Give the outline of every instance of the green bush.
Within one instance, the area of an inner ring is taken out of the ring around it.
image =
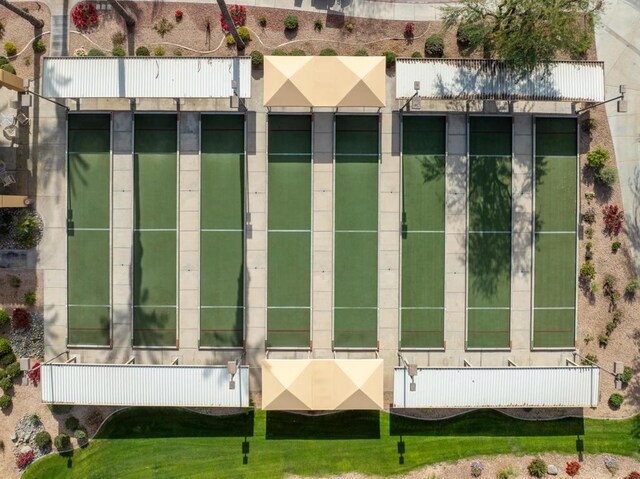
[[[613,252],[617,252],[620,248],[621,246],[621,242],[617,241],[616,241],[612,243],[612,250]]]
[[[237,32],[241,39],[246,42],[250,40],[251,40],[250,33],[249,29],[245,26],[241,26],[237,28]]]
[[[292,31],[297,29],[298,27],[298,17],[294,15],[288,15],[284,20],[284,25],[286,30]]]
[[[317,18],[314,22],[314,30],[319,31],[321,31],[323,27],[323,23],[322,20],[318,19]]]
[[[546,475],[547,471],[547,465],[543,459],[539,458],[534,458],[528,466],[527,469],[530,475],[537,478],[540,478]]]
[[[585,359],[581,360],[581,365],[586,366],[593,366],[594,364],[598,364],[598,359],[597,355],[591,354],[586,354]]]
[[[288,56],[288,54],[284,49],[278,48],[274,50],[273,49],[272,55],[275,56]]]
[[[225,35],[225,41],[227,45],[228,46],[232,46],[236,44],[235,39],[231,33],[229,33]]]
[[[580,276],[585,279],[592,280],[595,278],[596,272],[594,265],[590,262],[586,262],[581,266],[580,271]]]
[[[420,52],[416,51],[412,53],[411,58],[419,59],[422,58],[422,54]]]
[[[11,378],[7,377],[3,377],[0,381],[0,389],[1,389],[5,392],[12,388],[13,386],[13,382]]]
[[[33,50],[36,54],[40,54],[45,52],[46,50],[46,46],[43,39],[41,38],[37,38],[32,42],[32,46]]]
[[[24,303],[29,306],[33,306],[36,302],[36,296],[35,292],[31,291],[26,293],[24,299]]]
[[[610,152],[600,147],[598,147],[593,150],[589,151],[587,155],[587,160],[588,166],[595,170],[603,168],[610,158]]]
[[[63,450],[69,448],[70,444],[70,437],[66,434],[63,433],[56,436],[54,440],[54,444],[57,450]]]
[[[612,408],[617,409],[623,404],[624,400],[623,396],[621,394],[617,393],[613,393],[609,398],[608,402],[609,404]]]
[[[484,29],[483,25],[474,23],[463,23],[458,26],[456,37],[458,45],[464,49],[472,48],[480,45],[483,41],[485,36],[484,33]]]
[[[9,352],[0,357],[0,366],[6,367],[15,362],[16,361],[16,357],[14,353],[13,352]]]
[[[9,63],[1,65],[0,64],[0,69],[1,69],[10,73],[15,74],[16,74],[16,71],[13,65]]]
[[[11,63],[10,62],[8,58],[4,56],[0,56],[0,65]]]
[[[625,369],[624,370],[620,377],[621,381],[625,384],[627,384],[632,380],[634,372],[632,368],[627,366],[623,368]]]
[[[635,278],[628,283],[625,289],[626,293],[633,296],[640,287],[640,278]]]
[[[598,182],[606,186],[611,187],[616,183],[617,179],[617,170],[613,167],[605,167],[596,172],[595,177]]]
[[[148,48],[144,46],[141,46],[136,49],[135,54],[137,56],[141,56],[146,57],[150,56],[150,52]]]
[[[258,67],[262,66],[262,65],[264,61],[264,56],[262,52],[256,50],[251,52],[250,55],[252,65]]]
[[[154,50],[154,56],[164,56],[166,52],[163,46],[157,46]]]
[[[48,408],[54,415],[66,414],[70,412],[73,408],[73,405],[65,404],[60,404],[56,405],[50,404],[49,403]]]
[[[17,49],[15,43],[11,42],[6,42],[4,45],[5,52],[6,52],[8,56],[12,56],[16,55],[17,51]]]
[[[12,350],[11,343],[5,338],[0,338],[0,356],[2,356],[11,352],[12,352]],[[0,310],[6,315],[9,316],[4,310]]]
[[[0,328],[4,327],[5,325],[9,323],[10,319],[10,316],[8,312],[2,309],[0,309]],[[5,338],[0,338],[0,339],[4,339]]]
[[[439,34],[433,34],[426,39],[425,44],[425,56],[439,58],[443,57],[444,53],[444,42],[443,37]]]
[[[0,396],[0,410],[4,410],[10,407],[12,403],[12,398],[9,396],[5,394],[5,395]]]
[[[517,476],[517,474],[514,469],[512,465],[510,465],[498,471],[496,475],[496,479],[509,479]]]
[[[126,53],[123,47],[119,46],[117,46],[112,49],[112,55],[116,57],[122,57],[126,56]]]
[[[50,444],[51,442],[51,438],[50,434],[46,431],[42,430],[44,431],[40,431],[36,434],[35,439],[36,444],[40,447],[44,447]]]
[[[21,372],[20,365],[18,362],[14,362],[7,366],[5,370],[5,374],[12,379],[18,376],[19,376],[20,372]]]
[[[385,56],[387,69],[392,67],[395,66],[397,55],[393,52],[389,51],[385,51],[382,55]]]
[[[34,413],[29,416],[29,423],[35,426],[39,425],[41,422],[40,417],[36,414]]]
[[[176,49],[173,51],[173,55],[176,57],[182,57],[183,55],[183,54],[182,50],[178,49]]]
[[[87,434],[85,430],[83,429],[79,429],[75,431],[74,435],[76,439],[80,442],[83,442],[87,440]]]
[[[77,430],[79,425],[79,420],[74,416],[69,416],[65,421],[65,426],[68,430],[73,431]]]
[[[319,54],[321,56],[337,56],[337,52],[334,49],[330,48],[324,48],[326,49],[322,49]]]
[[[13,219],[13,226],[17,234],[17,241],[19,245],[25,248],[31,248],[37,245],[40,227],[37,215],[33,212],[29,210],[25,210]]]
[[[294,49],[288,54],[291,56],[306,56],[306,52],[301,49]]]
[[[92,57],[102,57],[106,56],[104,52],[101,50],[96,48],[92,48],[87,52],[87,56]]]
[[[605,335],[607,334],[602,334],[598,336],[598,338],[599,346],[605,348],[608,344],[609,340],[609,336]]]
[[[359,49],[355,51],[353,55],[356,56],[368,56],[368,51],[365,49]]]

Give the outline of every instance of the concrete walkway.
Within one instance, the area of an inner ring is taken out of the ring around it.
[[[619,96],[619,85],[626,84],[628,113],[617,113],[617,102],[607,103],[607,114],[612,135],[619,174],[626,221],[637,271],[640,276],[640,0],[608,0],[601,24],[596,33],[597,57],[605,62],[606,99]]]

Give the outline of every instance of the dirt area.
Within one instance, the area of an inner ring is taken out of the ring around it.
[[[30,292],[36,292],[36,303],[35,307],[42,310],[42,298],[43,294],[42,281],[42,273],[34,270],[0,270],[0,306],[9,312],[14,308],[21,307],[25,307],[24,303],[25,295]]]
[[[486,478],[495,478],[497,472],[511,466],[516,475],[510,478],[529,478],[526,468],[534,457],[530,456],[519,457],[515,456],[494,456],[492,457],[483,457],[460,461],[455,463],[445,463],[421,468],[404,475],[393,477],[397,479],[457,479],[471,477],[470,470],[471,461],[480,460],[485,464],[481,477]],[[640,462],[624,457],[617,457],[620,467],[618,472],[612,475],[607,470],[604,464],[602,455],[584,456],[578,477],[593,479],[619,479],[624,477],[632,471],[640,470]],[[577,456],[566,456],[554,454],[545,454],[540,456],[546,463],[555,465],[559,469],[558,479],[568,479],[569,477],[565,472],[566,463],[577,460]],[[368,476],[356,473],[341,474],[340,479],[376,479],[375,476]],[[289,479],[304,479],[299,476],[288,476]]]
[[[41,76],[41,63],[43,54],[35,55],[30,43],[36,36],[42,34],[42,38],[46,45],[47,51],[44,55],[48,55],[50,40],[50,13],[48,8],[45,4],[37,2],[12,2],[23,8],[27,8],[35,17],[43,20],[45,24],[42,29],[37,30],[27,21],[5,8],[0,8],[0,21],[4,27],[0,35],[0,40],[2,47],[0,54],[5,56],[4,43],[13,42],[17,49],[17,55],[9,58],[19,76],[24,78],[33,79]]]

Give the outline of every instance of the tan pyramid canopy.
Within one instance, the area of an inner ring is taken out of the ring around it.
[[[266,56],[264,67],[264,105],[270,107],[385,107],[385,57],[302,56],[298,57],[278,56]]]
[[[264,360],[262,364],[262,408],[268,410],[376,410],[383,409],[383,359],[365,360],[309,360]]]

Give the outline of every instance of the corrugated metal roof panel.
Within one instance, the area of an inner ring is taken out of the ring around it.
[[[495,60],[471,59],[398,59],[396,65],[396,99],[409,98],[415,93],[413,81],[420,81],[420,97],[432,99],[482,99],[548,101],[604,101],[604,62],[553,62],[547,71],[542,67],[532,74],[523,77],[511,69],[505,64]]]
[[[221,98],[233,96],[232,80],[237,81],[237,93],[242,98],[249,98],[251,94],[251,61],[249,57],[220,58],[206,57],[169,58],[133,57],[53,57],[44,59],[43,76],[43,95],[52,98]]]
[[[229,389],[230,376],[226,367],[216,366],[117,365],[84,364],[46,364],[41,367],[42,389],[42,399],[44,403],[128,406],[172,406],[195,407],[247,407],[249,403],[249,367],[240,367],[235,377],[235,389]]]
[[[414,379],[416,390],[410,391],[411,378],[405,368],[395,368],[394,373],[394,403],[396,407],[409,408],[461,408],[556,407],[596,407],[598,403],[599,379],[599,369],[591,367],[512,367],[508,368],[420,368],[417,375]]]

